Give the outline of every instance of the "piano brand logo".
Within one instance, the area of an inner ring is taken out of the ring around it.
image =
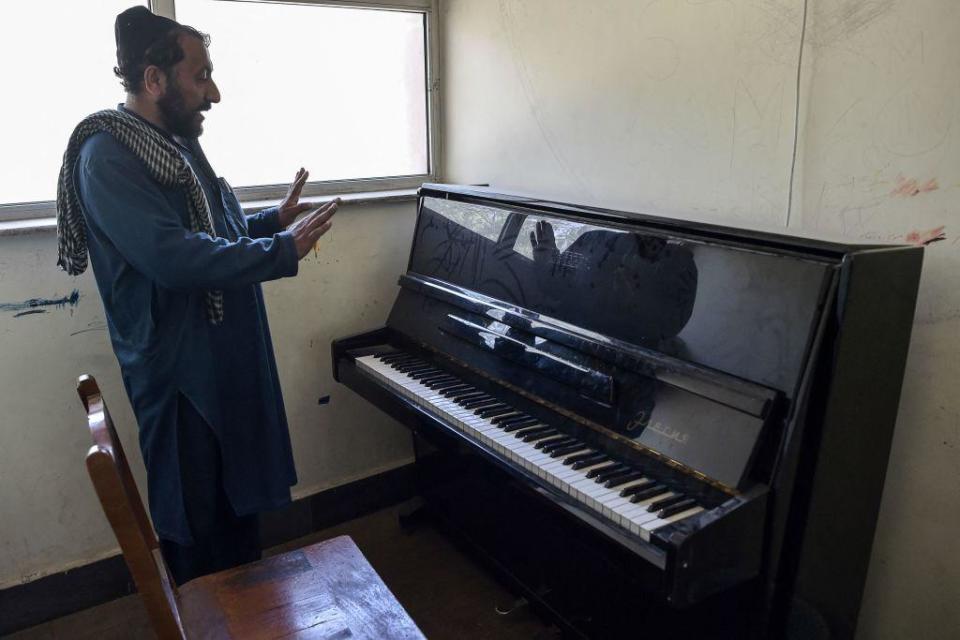
[[[681,445],[685,445],[689,438],[689,434],[686,434],[661,423],[657,422],[648,425],[648,429],[664,437],[674,441]]]

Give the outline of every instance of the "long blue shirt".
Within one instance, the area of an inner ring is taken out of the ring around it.
[[[296,477],[284,407],[260,282],[297,274],[298,259],[292,234],[281,230],[276,207],[247,217],[226,181],[216,177],[196,141],[177,139],[161,131],[180,151],[196,173],[209,204],[217,237],[190,232],[187,199],[181,189],[161,186],[151,178],[145,165],[109,133],[94,134],[82,146],[73,173],[87,224],[88,249],[123,381],[139,425],[140,444],[148,476],[148,503],[158,536],[184,545],[193,543],[183,503],[178,447],[189,447],[191,429],[180,429],[187,441],[178,443],[177,402],[190,401],[217,436],[221,446],[224,490],[238,516],[286,505]],[[206,319],[205,292],[211,288],[223,290],[224,323],[214,326]]]

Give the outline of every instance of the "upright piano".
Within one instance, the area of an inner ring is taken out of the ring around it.
[[[921,247],[833,241],[573,205],[475,187],[428,184],[421,187],[409,263],[386,326],[333,342],[334,377],[413,430],[418,488],[431,515],[502,579],[573,638],[852,638],[855,631],[897,411],[922,262]]]

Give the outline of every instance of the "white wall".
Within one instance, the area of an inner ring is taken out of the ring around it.
[[[50,232],[0,237],[0,305],[33,298],[58,298],[79,289],[78,304],[48,309],[46,313],[16,317],[13,311],[0,312],[0,589],[120,552],[97,501],[83,459],[91,443],[74,385],[80,372],[95,375],[104,391],[142,490],[146,484],[136,438],[136,429],[105,329],[101,303],[91,271],[73,279],[56,268],[56,235]],[[298,277],[265,284],[264,288],[300,482],[294,489],[295,498],[410,462],[409,432],[331,378],[330,346],[332,339],[382,325],[396,294],[396,278],[405,269],[415,212],[413,203],[381,205],[343,205],[331,232],[321,240],[320,251],[302,261]],[[331,395],[328,405],[318,405],[319,397]]]
[[[781,226],[786,224],[803,0],[448,0],[444,3],[446,179],[456,182],[486,182],[564,200],[659,214]],[[954,638],[960,626],[960,557],[956,552],[960,518],[960,331],[960,291],[957,286],[958,249],[953,220],[957,213],[960,168],[960,4],[954,0],[810,0],[800,97],[799,150],[790,228],[843,233],[854,238],[899,239],[946,224],[947,240],[929,246],[895,438],[857,638]]]

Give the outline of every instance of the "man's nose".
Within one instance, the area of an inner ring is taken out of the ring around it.
[[[221,98],[220,92],[215,82],[211,82],[211,86],[209,91],[206,97],[207,101],[214,103],[219,103]]]

